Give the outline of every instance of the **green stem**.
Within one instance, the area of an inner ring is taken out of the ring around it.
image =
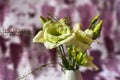
[[[63,45],[61,45],[61,47],[64,57],[65,55],[65,51]]]
[[[69,67],[69,63],[65,55],[65,51],[64,53],[62,46],[60,46],[58,47],[60,56],[62,60],[62,63],[67,70]]]

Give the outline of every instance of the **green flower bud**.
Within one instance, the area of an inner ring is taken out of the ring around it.
[[[95,24],[99,18],[100,16],[99,14],[98,16],[94,17],[91,22],[91,24]]]
[[[98,16],[96,16],[92,19],[90,24],[89,29],[93,29],[95,26],[95,24],[98,20],[100,16],[99,14]]]
[[[94,34],[93,35],[93,39],[95,39],[100,36],[101,30],[102,29],[103,21],[101,19],[100,21],[93,30]]]
[[[85,53],[79,52],[79,54],[77,56],[76,60],[79,65],[81,65],[81,63],[82,55]]]

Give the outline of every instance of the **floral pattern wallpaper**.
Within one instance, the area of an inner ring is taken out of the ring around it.
[[[83,80],[120,80],[120,0],[0,0],[0,80],[15,80],[19,77],[17,76],[22,76],[34,70],[34,69],[39,67],[40,65],[48,63],[52,60],[54,60],[54,64],[42,69],[43,70],[38,70],[33,73],[22,79],[20,80],[61,80],[62,78],[63,73],[60,67],[56,62],[60,60],[59,59],[56,53],[56,50],[46,50],[44,46],[41,44],[33,43],[32,40],[34,36],[39,30],[42,26],[42,25],[39,19],[39,16],[46,16],[49,14],[48,13],[58,18],[69,16],[71,17],[73,23],[72,24],[80,22],[83,24],[82,30],[86,29],[88,26],[88,24],[93,17],[99,14],[101,14],[100,15],[104,22],[101,36],[96,42],[91,45],[92,49],[89,50],[89,54],[93,56],[94,58],[94,62],[99,68],[98,72],[91,69],[81,68],[81,72],[83,77]]]

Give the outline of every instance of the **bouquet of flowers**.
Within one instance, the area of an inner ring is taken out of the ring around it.
[[[93,61],[93,57],[89,55],[88,56],[87,50],[91,48],[91,44],[99,37],[101,32],[103,21],[98,19],[101,17],[99,15],[95,17],[91,20],[89,27],[85,30],[82,30],[82,25],[79,23],[78,23],[73,26],[71,25],[71,21],[69,17],[61,18],[62,19],[57,19],[49,17],[49,16],[45,18],[41,16],[40,18],[43,25],[42,30],[41,29],[33,39],[33,42],[43,43],[44,45],[47,49],[51,49],[56,48],[57,50],[57,52],[61,60],[60,66],[61,65],[63,69],[70,70],[77,70],[82,66],[84,66],[88,68],[96,68],[94,69],[98,70],[98,67],[91,61]]]

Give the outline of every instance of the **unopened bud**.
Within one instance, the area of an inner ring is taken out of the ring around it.
[[[103,23],[103,21],[101,19],[100,21],[93,30],[94,34],[93,39],[95,39],[100,36],[101,31]]]

